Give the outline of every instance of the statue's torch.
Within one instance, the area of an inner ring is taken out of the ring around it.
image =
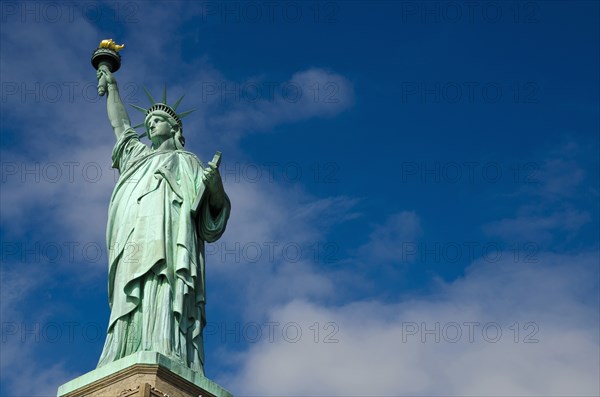
[[[112,73],[116,72],[120,68],[121,62],[121,57],[118,53],[125,45],[118,45],[111,39],[101,41],[98,48],[94,52],[91,59],[91,62],[95,69],[106,68]],[[98,94],[102,97],[106,91],[106,80],[103,75],[98,82]]]

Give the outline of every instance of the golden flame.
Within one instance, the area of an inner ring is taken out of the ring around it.
[[[105,39],[105,40],[100,41],[99,48],[107,48],[115,51],[116,52],[120,51],[123,47],[124,49],[124,44],[120,45],[116,44],[112,39]]]

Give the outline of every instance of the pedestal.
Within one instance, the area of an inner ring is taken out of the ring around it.
[[[94,370],[66,383],[59,387],[57,397],[64,397],[200,397],[232,397],[231,393],[221,387],[207,378],[193,371],[182,364],[158,353],[152,352],[138,352]]]

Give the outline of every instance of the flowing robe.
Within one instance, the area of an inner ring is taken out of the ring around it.
[[[224,232],[230,212],[230,203],[227,196],[223,208],[210,208],[207,191],[202,180],[203,165],[194,154],[182,150],[166,151],[155,151],[140,142],[134,130],[130,128],[117,142],[113,151],[113,167],[119,169],[121,175],[115,187],[110,203],[107,230],[107,243],[109,250],[109,266],[108,293],[111,312],[106,340],[98,367],[138,351],[156,351],[181,362],[198,372],[203,373],[203,351],[202,330],[206,322],[205,316],[204,243],[216,241]]]

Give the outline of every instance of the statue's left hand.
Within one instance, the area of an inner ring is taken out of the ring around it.
[[[203,181],[211,195],[219,197],[224,195],[224,190],[222,180],[218,169],[216,164],[212,162],[208,162],[208,167],[203,170]]]

